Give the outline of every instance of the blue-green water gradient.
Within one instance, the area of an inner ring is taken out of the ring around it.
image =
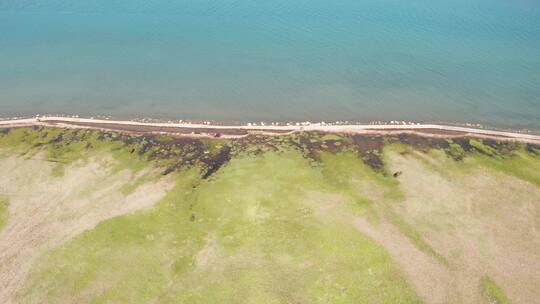
[[[228,121],[349,120],[359,121],[396,120],[472,122],[504,127],[540,129],[540,1],[531,0],[212,0],[117,1],[113,0],[0,0],[0,116],[29,115],[40,113],[58,113],[90,115],[108,114],[119,117],[147,117],[185,119],[207,119]]]

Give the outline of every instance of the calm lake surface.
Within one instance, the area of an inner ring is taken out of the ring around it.
[[[0,0],[0,116],[30,115],[38,113],[58,113],[90,115],[106,114],[118,117],[144,117],[233,121],[350,120],[364,122],[376,120],[402,120],[482,123],[493,126],[540,130],[540,0],[323,0],[165,0],[161,1],[125,0]]]

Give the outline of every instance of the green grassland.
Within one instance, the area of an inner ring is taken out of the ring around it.
[[[8,218],[8,208],[9,204],[8,199],[0,197],[0,231],[3,229],[7,222]]]
[[[479,302],[507,303],[509,298],[530,299],[536,291],[523,294],[510,283],[516,277],[505,277],[503,269],[490,264],[489,258],[504,254],[502,239],[513,234],[504,231],[493,235],[482,232],[498,220],[505,225],[506,215],[490,211],[505,204],[504,210],[530,209],[529,218],[514,224],[523,239],[516,240],[515,250],[534,256],[539,254],[537,246],[527,247],[536,236],[540,187],[540,157],[537,148],[530,145],[471,140],[453,141],[411,138],[304,133],[279,136],[252,135],[241,139],[181,139],[164,136],[140,136],[111,132],[40,128],[17,128],[0,132],[0,158],[34,159],[39,156],[52,164],[51,179],[60,179],[76,166],[95,161],[97,155],[108,156],[111,173],[128,170],[138,176],[117,188],[126,197],[143,185],[166,178],[174,181],[174,187],[152,208],[113,217],[55,247],[38,254],[21,286],[9,299],[23,303],[409,303],[434,302],[429,290],[423,289],[426,280],[408,271],[408,259],[389,245],[394,239],[405,240],[431,265],[453,274],[469,275],[477,281],[473,288]],[[450,302],[463,304],[466,291],[449,281],[444,290]],[[371,237],[351,224],[357,218],[365,218],[381,237]],[[500,193],[488,191],[501,183],[508,185],[510,201],[496,200]],[[470,259],[461,240],[469,241],[480,253],[480,258]],[[7,201],[0,205],[0,230],[8,207]],[[483,265],[480,272],[469,273],[468,262]],[[472,188],[469,177],[477,175],[479,184]],[[385,224],[395,228],[395,233],[384,232]],[[497,279],[497,285],[482,272],[488,272]],[[530,190],[525,199],[518,195],[524,189]]]
[[[502,288],[498,287],[496,283],[488,277],[484,277],[481,281],[481,285],[482,291],[487,298],[493,303],[500,304],[505,304],[510,303],[509,299],[507,297],[501,289]]]

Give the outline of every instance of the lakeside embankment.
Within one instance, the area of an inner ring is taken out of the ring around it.
[[[385,134],[410,133],[433,137],[461,137],[466,136],[526,142],[540,143],[540,135],[496,130],[436,124],[388,124],[336,125],[319,123],[298,125],[227,125],[191,123],[168,123],[132,121],[66,117],[50,117],[18,119],[0,121],[0,127],[8,127],[31,126],[37,125],[53,127],[85,128],[122,131],[137,133],[158,133],[187,136],[236,137],[246,136],[250,133],[263,133],[269,135],[276,135],[288,133],[307,131],[334,133],[346,133],[361,134],[372,133]]]

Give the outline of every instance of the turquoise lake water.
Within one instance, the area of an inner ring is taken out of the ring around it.
[[[0,116],[29,115],[40,113],[80,114],[87,116],[106,114],[118,117],[144,117],[233,121],[350,120],[364,122],[376,120],[402,120],[456,122],[472,122],[504,127],[540,129],[540,1],[530,0],[223,0],[166,0],[162,1],[124,0],[0,0]]]

